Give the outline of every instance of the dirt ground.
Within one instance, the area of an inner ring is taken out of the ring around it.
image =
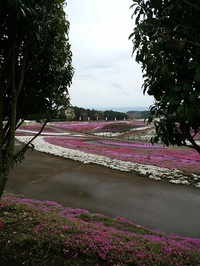
[[[167,233],[174,233],[182,236],[195,237],[200,238],[200,190],[196,188],[187,186],[170,184],[168,181],[154,181],[134,173],[121,172],[104,167],[92,164],[87,165],[67,159],[57,157],[34,151],[27,153],[26,159],[21,165],[16,167],[11,171],[8,182],[5,190],[17,194],[23,194],[25,198],[33,198],[41,200],[50,200],[55,201],[67,207],[87,209],[91,212],[104,214],[112,218],[121,216],[137,224],[147,227],[151,229],[160,230]]]

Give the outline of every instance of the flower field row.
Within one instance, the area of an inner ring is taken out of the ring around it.
[[[66,131],[70,131],[82,133],[86,133],[105,132],[118,132],[130,130],[136,130],[144,128],[146,128],[147,124],[142,121],[136,121],[132,120],[134,121],[119,122],[101,122],[103,121],[97,122],[90,122],[92,123],[86,122],[58,122],[48,123],[45,128],[43,132],[53,132]],[[31,124],[29,125],[21,126],[18,131],[22,131],[27,130],[37,132],[41,129],[42,125],[40,124]]]
[[[168,235],[161,232],[153,231],[134,224],[120,217],[111,219],[99,214],[92,214],[85,210],[66,208],[54,202],[25,199],[18,198],[5,194],[2,200],[3,205],[0,210],[2,222],[4,225],[0,230],[0,243],[3,247],[6,243],[7,250],[11,249],[16,245],[28,245],[28,243],[34,243],[34,249],[31,254],[30,252],[24,252],[20,257],[29,256],[34,261],[39,256],[43,257],[43,260],[47,259],[49,253],[61,254],[64,260],[70,263],[61,265],[116,265],[120,266],[125,265],[171,265],[175,266],[192,265],[199,265],[200,261],[200,239],[188,238],[181,237],[174,235]],[[9,231],[11,214],[12,216],[12,223],[15,227],[15,233]]]
[[[116,169],[115,160],[127,166],[119,167],[131,171],[138,171],[138,166],[133,167],[133,165],[144,165],[139,167],[139,172],[151,178],[159,180],[163,177],[168,178],[172,183],[191,184],[200,187],[200,157],[198,153],[188,148],[165,147],[161,145],[154,145],[140,140],[148,140],[153,132],[151,127],[147,127],[143,121],[134,121],[104,122],[73,122],[49,123],[43,133],[46,137],[37,140],[38,142],[45,141],[47,147],[43,144],[40,150],[53,153],[59,153],[61,146],[63,150],[59,156],[66,156],[67,152],[71,154],[73,149],[73,155],[69,155],[68,158],[79,160],[87,163],[87,160],[82,158],[78,158],[79,151],[83,152],[83,158],[89,155],[91,162],[99,164],[108,165],[105,161],[109,161],[109,166]],[[21,134],[17,133],[19,138],[23,131],[24,136],[33,134],[42,127],[38,124],[26,126],[20,128]],[[160,177],[154,170],[148,170],[156,167],[164,169]],[[177,181],[177,173],[179,169],[179,177]],[[118,140],[112,139],[118,135]],[[110,136],[106,140],[105,136]],[[118,133],[116,130],[122,131]],[[142,169],[149,169],[147,170],[140,170]]]
[[[31,125],[25,126],[21,126],[18,130],[17,128],[16,135],[30,134],[31,135],[38,133],[42,127],[42,125],[40,124],[33,124]],[[46,125],[41,134],[46,135],[51,135],[62,134],[66,134],[66,132],[63,132],[62,129],[57,128],[49,126],[50,125]]]
[[[98,164],[114,169],[122,171],[137,172],[152,179],[159,180],[163,178],[167,178],[170,182],[176,184],[180,184],[193,185],[197,187],[200,187],[199,175],[193,173],[189,174],[177,169],[156,166],[149,161],[149,164],[145,163],[146,156],[143,164],[141,153],[138,156],[137,154],[141,149],[137,149],[133,163],[131,160],[133,156],[124,148],[126,150],[119,149],[119,147],[115,148],[108,146],[107,149],[103,149],[101,145],[97,142],[92,141],[92,143],[89,142],[84,139],[71,136],[67,138],[58,138],[59,137],[53,138],[49,137],[44,139],[43,137],[37,137],[33,143],[36,150],[52,154],[66,158],[76,160],[86,164],[91,163]],[[27,142],[31,137],[26,137],[18,136],[17,138],[23,142]],[[144,149],[143,157],[147,153],[147,149]],[[169,163],[174,161],[170,156]],[[155,149],[148,149],[150,152]],[[153,157],[149,155],[149,158]],[[135,161],[138,159],[138,162]],[[92,145],[94,143],[96,145]]]
[[[96,141],[93,138],[91,142],[89,138],[77,138],[69,137],[55,137],[57,138],[49,137],[45,137],[44,140],[49,143],[63,147],[76,149],[82,151],[86,153],[91,153],[106,156],[110,158],[125,161],[138,163],[147,165],[151,165],[173,169],[177,169],[182,170],[190,173],[192,168],[193,173],[200,173],[200,156],[195,152],[191,151],[188,157],[188,149],[182,151],[182,153],[178,152],[175,150],[164,148],[161,146],[156,145],[154,146],[148,143],[131,143],[119,141],[105,141],[100,140]]]
[[[102,121],[96,122],[90,122],[92,123],[86,122],[67,122],[59,123],[61,122],[55,123],[50,123],[50,125],[56,128],[59,128],[72,131],[85,133],[92,132],[109,132],[124,131],[129,130],[140,127],[144,127],[146,126],[146,122],[145,124],[144,121],[137,120],[131,120],[133,121],[128,121],[108,122],[105,121],[103,123]]]

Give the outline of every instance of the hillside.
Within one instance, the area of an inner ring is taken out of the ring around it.
[[[77,209],[65,208],[55,202],[26,199],[12,195],[4,194],[0,207],[0,252],[1,266],[7,266],[28,265],[35,266],[91,265],[136,265],[140,266],[145,265],[198,265],[200,262],[200,239],[185,238],[174,235],[167,235],[161,232],[152,231],[129,222],[120,217],[113,219],[107,217],[99,214],[92,214],[85,210]]]

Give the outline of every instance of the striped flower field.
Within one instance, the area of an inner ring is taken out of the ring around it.
[[[200,188],[200,155],[191,149],[183,147],[165,147],[160,144],[153,145],[148,141],[144,141],[145,137],[149,139],[152,134],[152,126],[148,126],[142,121],[124,121],[122,122],[90,122],[81,122],[53,123],[49,124],[43,133],[44,136],[38,137],[34,142],[35,148],[38,150],[71,159],[78,160],[84,163],[94,163],[104,165],[111,168],[123,171],[135,171],[152,179],[159,180],[166,177],[171,183],[178,184],[192,185]],[[36,124],[20,128],[17,138],[21,141],[27,142],[35,132],[39,130],[40,125]],[[140,137],[143,141],[137,141]]]

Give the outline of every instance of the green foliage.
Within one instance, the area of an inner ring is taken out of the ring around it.
[[[97,118],[100,120],[105,120],[107,117],[107,120],[115,120],[115,118],[118,120],[123,120],[124,118],[126,119],[129,117],[124,113],[110,110],[102,111],[92,109],[86,109],[79,107],[75,107],[77,106],[73,107],[75,115],[74,118],[74,120],[79,120],[80,116],[82,120],[88,120],[88,117],[90,117],[90,120],[97,120]]]
[[[128,118],[135,119],[146,119],[149,115],[149,111],[129,111],[125,114],[127,114]]]
[[[0,196],[5,185],[10,168],[15,162],[19,162],[23,156],[22,151],[19,155],[21,156],[19,160],[14,155],[14,137],[16,129],[24,119],[33,114],[41,114],[50,119],[63,109],[67,108],[69,104],[68,88],[71,84],[73,73],[73,68],[71,63],[72,55],[68,38],[69,27],[69,23],[66,19],[64,9],[64,0],[54,0],[50,1],[46,0],[1,0],[0,3],[0,171],[1,175],[0,182]]]
[[[200,1],[180,0],[175,1],[169,0],[158,1],[154,0],[133,0],[133,4],[135,21],[135,27],[130,37],[133,43],[133,52],[135,52],[136,61],[142,64],[144,82],[143,87],[143,92],[154,96],[155,102],[150,109],[151,116],[149,122],[155,118],[159,118],[155,121],[157,136],[154,141],[160,140],[167,145],[172,144],[188,146],[188,142],[190,142],[190,147],[195,148],[200,154],[200,147],[194,140],[200,129],[200,22],[199,18],[200,12]]]
[[[73,73],[73,69],[71,65],[71,58],[72,56],[68,39],[69,24],[66,20],[63,8],[64,2],[63,0],[49,2],[49,1],[19,1],[1,1],[1,17],[2,21],[1,32],[1,43],[2,47],[1,54],[1,77],[5,87],[7,79],[11,83],[15,77],[15,85],[17,88],[22,81],[23,85],[19,90],[17,114],[21,118],[25,118],[30,114],[51,112],[60,108],[68,106],[68,92],[67,88],[70,86]],[[9,116],[10,109],[9,104],[12,99],[9,94],[10,87],[6,91],[8,98],[4,99],[4,105],[7,106],[4,116]],[[12,51],[16,54],[14,59],[15,71],[15,76],[11,74],[10,67],[12,64]],[[23,80],[19,79],[23,75]],[[14,45],[16,46],[14,51],[13,50]],[[19,11],[17,16],[16,10]]]

